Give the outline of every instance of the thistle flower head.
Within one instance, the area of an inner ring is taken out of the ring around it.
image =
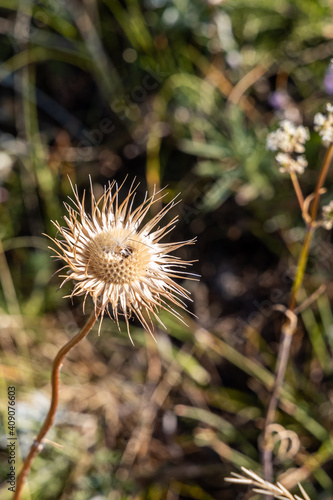
[[[132,315],[137,317],[145,329],[152,333],[153,329],[152,316],[164,326],[158,315],[159,308],[163,308],[182,321],[181,316],[169,303],[173,304],[183,309],[187,307],[182,299],[189,299],[189,293],[172,278],[197,279],[182,269],[191,264],[169,254],[183,246],[193,244],[195,240],[191,240],[173,243],[161,243],[161,239],[172,230],[177,217],[161,227],[156,226],[175,204],[174,199],[169,203],[156,215],[144,223],[145,218],[151,206],[163,197],[155,193],[150,197],[145,196],[144,200],[137,208],[133,207],[136,188],[132,185],[123,202],[118,201],[120,188],[113,182],[104,188],[104,193],[99,200],[95,199],[91,183],[91,213],[87,214],[85,208],[85,192],[80,200],[77,187],[73,188],[74,198],[71,205],[64,203],[69,214],[63,218],[67,226],[62,226],[57,222],[52,221],[62,238],[50,238],[58,249],[53,249],[58,257],[64,261],[68,272],[63,278],[62,286],[71,279],[76,283],[70,297],[84,295],[83,308],[88,296],[92,297],[96,313],[100,311],[101,323],[106,311],[117,323],[119,329],[119,315],[124,316],[129,334],[129,319]]]
[[[321,113],[317,113],[314,118],[314,129],[318,132],[322,139],[323,143],[327,146],[333,142],[333,105],[328,103],[326,106],[327,116]]]

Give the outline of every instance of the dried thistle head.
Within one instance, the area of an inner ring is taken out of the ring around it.
[[[96,311],[100,312],[102,322],[105,312],[116,321],[119,329],[119,315],[124,316],[129,334],[129,317],[136,316],[147,331],[153,332],[152,315],[164,326],[158,315],[160,308],[165,309],[182,321],[180,314],[169,303],[186,310],[184,299],[190,300],[189,293],[172,278],[195,279],[194,275],[183,270],[187,266],[191,265],[191,261],[185,261],[169,254],[179,248],[194,243],[196,239],[173,243],[161,243],[162,238],[173,229],[177,216],[162,227],[156,226],[175,204],[174,199],[169,203],[156,215],[144,222],[146,216],[151,206],[163,197],[155,193],[150,197],[145,196],[144,200],[137,208],[133,208],[136,188],[132,185],[125,199],[120,204],[119,195],[120,188],[114,181],[104,188],[104,193],[99,200],[95,199],[91,182],[91,213],[87,214],[85,208],[85,192],[80,200],[77,187],[72,187],[74,195],[72,205],[65,203],[68,214],[64,219],[66,227],[52,221],[62,238],[50,238],[58,248],[53,250],[66,264],[63,269],[68,268],[68,274],[63,276],[62,287],[68,280],[73,280],[75,285],[70,297],[84,295],[83,310],[88,296],[92,297]]]

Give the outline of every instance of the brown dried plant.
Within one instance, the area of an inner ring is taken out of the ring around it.
[[[247,485],[251,486],[253,488],[253,492],[259,494],[272,496],[280,500],[311,500],[307,493],[305,491],[301,484],[298,484],[300,490],[303,496],[293,495],[279,482],[275,484],[266,481],[252,471],[244,467],[240,467],[243,472],[243,475],[231,472],[232,476],[224,479],[231,483]]]
[[[137,186],[132,185],[124,201],[119,202],[119,193],[122,187],[113,182],[104,188],[103,196],[96,200],[93,193],[93,187],[91,182],[91,214],[87,213],[85,207],[85,191],[80,201],[77,187],[72,186],[74,197],[72,204],[64,203],[68,214],[64,219],[66,226],[62,226],[59,222],[53,222],[59,233],[55,238],[50,238],[56,246],[55,255],[66,263],[62,269],[68,269],[68,274],[62,276],[62,286],[71,279],[76,283],[70,297],[84,295],[83,310],[88,296],[92,298],[94,305],[93,311],[81,331],[66,344],[58,353],[53,363],[51,380],[52,394],[50,409],[38,436],[34,440],[19,476],[13,500],[20,500],[22,489],[34,458],[43,446],[43,441],[54,420],[59,398],[59,380],[62,363],[67,353],[85,337],[100,317],[100,329],[105,312],[116,321],[119,329],[119,315],[125,319],[129,336],[129,318],[136,316],[144,328],[153,335],[153,317],[164,326],[158,314],[160,309],[166,310],[183,322],[181,315],[170,303],[179,308],[186,309],[185,299],[190,300],[189,293],[173,279],[198,279],[194,275],[183,270],[192,263],[170,254],[182,246],[194,244],[195,239],[173,243],[162,243],[161,239],[174,229],[177,216],[161,227],[157,226],[163,218],[175,205],[175,200],[171,201],[154,216],[143,223],[150,208],[164,197],[158,191],[150,197],[146,195],[143,201],[138,207],[134,209],[134,200]]]

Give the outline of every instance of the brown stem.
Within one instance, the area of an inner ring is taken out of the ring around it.
[[[50,408],[43,425],[32,445],[23,465],[22,469],[17,479],[17,483],[14,495],[12,500],[20,500],[24,484],[31,467],[33,461],[38,453],[42,448],[42,442],[45,436],[53,424],[58,404],[59,396],[59,390],[60,372],[63,360],[70,350],[78,344],[89,333],[96,321],[99,315],[99,309],[97,309],[92,311],[92,312],[86,323],[78,334],[62,347],[54,359],[51,378],[52,392],[51,403]]]
[[[265,421],[262,459],[264,470],[264,476],[265,480],[272,482],[273,477],[273,464],[272,462],[273,452],[269,438],[269,426],[273,423],[277,407],[279,402],[281,389],[283,383],[291,349],[292,339],[295,329],[288,329],[286,322],[282,328],[282,333],[279,348],[279,350],[275,373],[275,381],[268,408]],[[321,191],[325,181],[333,156],[333,144],[330,145],[326,153],[314,194],[314,198],[310,213],[311,220],[308,225],[306,234],[303,242],[296,273],[293,284],[289,305],[289,310],[294,312],[297,302],[297,295],[303,281],[309,254],[310,247],[315,227],[315,223],[317,216]],[[295,188],[296,193],[299,201],[299,194]]]
[[[317,215],[320,196],[320,192],[325,182],[332,159],[333,153],[333,144],[330,144],[327,151],[325,156],[323,165],[320,174],[315,191],[315,197],[312,205],[311,214],[312,221],[315,221]]]
[[[284,332],[280,343],[277,364],[276,376],[274,385],[267,411],[264,432],[264,442],[262,458],[264,469],[264,479],[271,482],[273,477],[273,468],[272,459],[273,451],[268,434],[269,426],[273,423],[277,406],[279,401],[281,388],[283,383],[289,356],[292,338],[292,334],[289,332]]]
[[[300,206],[301,210],[303,210],[304,199],[303,194],[301,188],[299,184],[298,178],[295,172],[290,172],[290,176],[292,181],[295,192]]]

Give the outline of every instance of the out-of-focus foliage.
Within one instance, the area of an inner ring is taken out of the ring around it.
[[[58,292],[57,263],[51,260],[44,233],[55,236],[51,220],[60,220],[65,212],[63,203],[71,193],[69,177],[82,193],[92,176],[97,196],[109,179],[140,181],[138,200],[156,187],[168,186],[168,200],[180,192],[182,200],[172,212],[180,218],[173,237],[178,241],[198,235],[197,247],[184,250],[183,257],[195,260],[194,271],[203,275],[200,283],[186,283],[193,296],[192,312],[197,316],[184,318],[188,327],[161,313],[169,333],[157,331],[157,345],[133,322],[134,347],[109,319],[104,321],[100,338],[95,331],[64,362],[61,384],[61,402],[55,425],[48,437],[62,448],[46,443],[31,472],[24,500],[232,499],[246,491],[224,482],[223,477],[242,466],[260,471],[259,439],[272,385],[282,318],[272,307],[278,303],[287,304],[293,272],[305,227],[289,179],[279,173],[271,154],[265,150],[266,135],[283,117],[312,128],[313,115],[323,109],[333,92],[333,72],[330,62],[333,51],[332,5],[318,0],[227,1],[103,0],[0,0],[0,284],[1,407],[3,431],[0,441],[1,499],[10,499],[6,483],[8,468],[6,450],[7,386],[17,386],[18,472],[21,453],[25,455],[48,407],[50,367],[57,351],[84,323],[81,300],[62,299],[72,286]],[[300,479],[312,498],[331,499],[333,492],[331,427],[332,417],[332,246],[328,233],[317,231],[301,299],[305,299],[324,282],[328,289],[304,313],[294,340],[292,357],[277,417],[278,423],[298,434],[301,447],[293,459],[276,453],[275,474],[292,489]],[[323,153],[317,134],[312,134],[306,152],[310,165],[300,180],[305,194],[313,191]],[[333,175],[329,176],[324,200],[329,201]]]

